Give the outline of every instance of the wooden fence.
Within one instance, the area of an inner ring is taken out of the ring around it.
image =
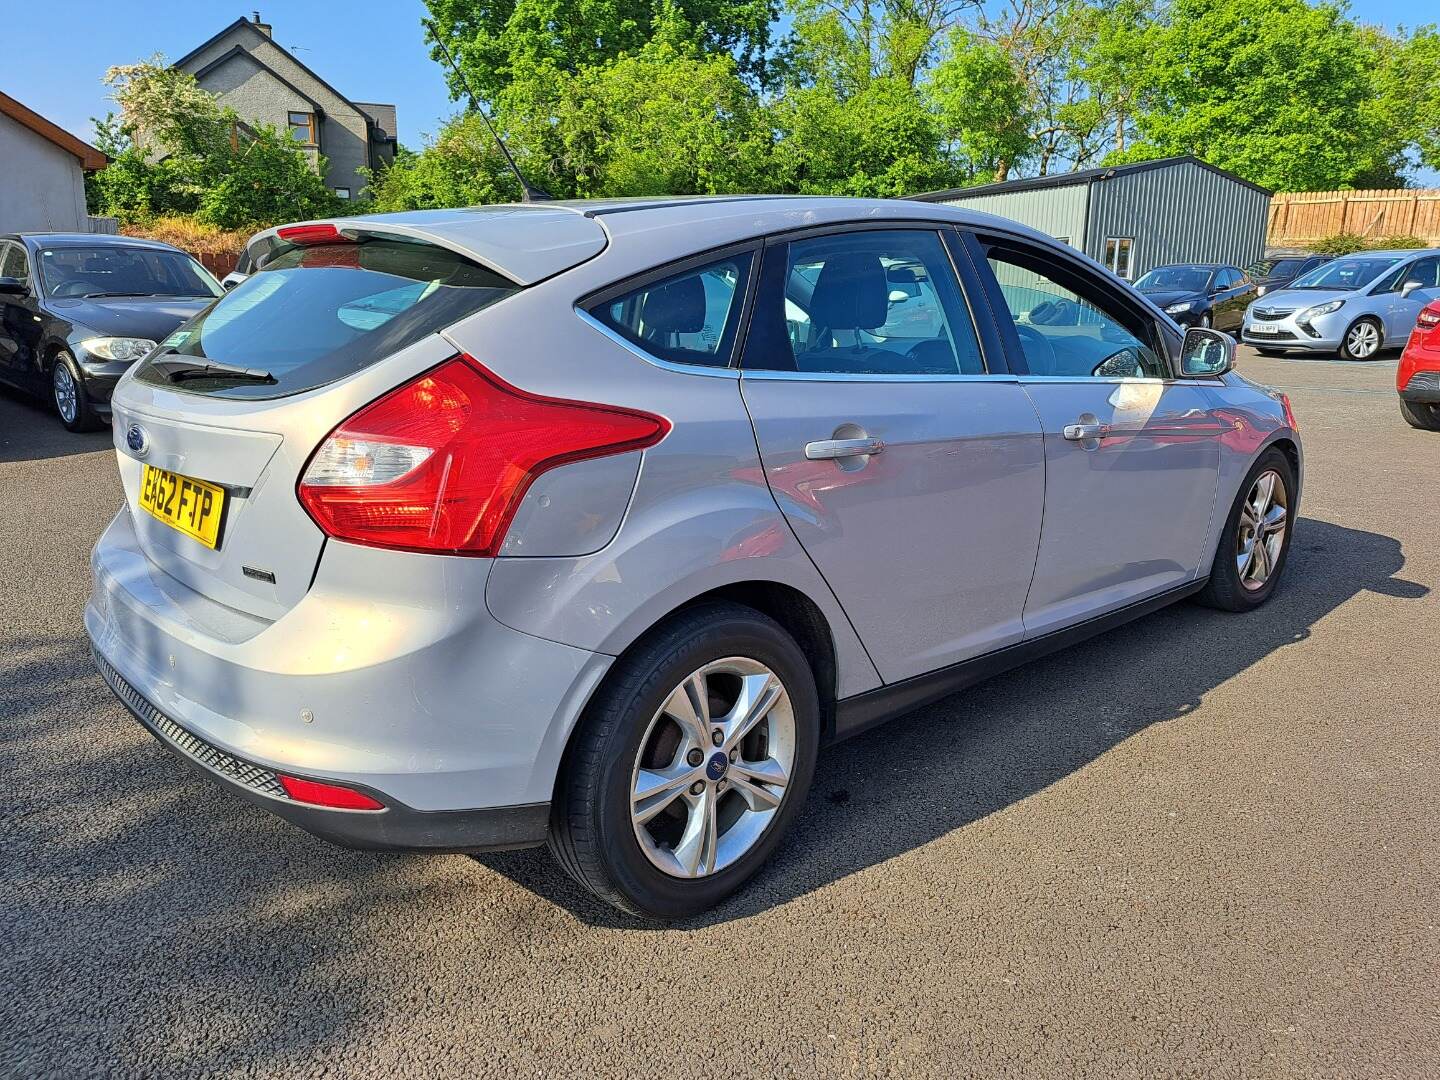
[[[1427,244],[1440,244],[1440,189],[1389,189],[1385,190],[1351,190],[1324,192],[1288,192],[1275,194],[1270,205],[1267,243],[1272,246],[1296,246],[1341,233],[1353,233],[1370,240],[1394,236],[1415,236]]]

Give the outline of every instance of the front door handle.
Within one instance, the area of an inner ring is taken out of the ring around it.
[[[883,451],[885,445],[883,441],[877,438],[854,438],[850,439],[833,439],[810,442],[805,445],[805,457],[811,460],[835,460],[877,454]]]
[[[1073,441],[1099,440],[1104,439],[1109,435],[1110,431],[1109,425],[1098,422],[1082,422],[1066,425],[1063,429],[1063,436],[1066,440]]]

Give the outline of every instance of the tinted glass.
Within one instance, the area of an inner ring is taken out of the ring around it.
[[[943,243],[936,233],[921,230],[859,231],[787,244],[780,296],[767,292],[756,299],[767,308],[762,317],[774,323],[777,305],[783,305],[785,336],[746,361],[748,366],[803,372],[878,375],[953,375],[985,372],[974,325]]]
[[[1109,302],[1099,284],[1082,281],[1076,272],[1054,273],[1049,269],[1044,256],[993,250],[988,260],[1013,321],[1030,375],[1065,377],[1169,377],[1168,365],[1149,343],[1151,332],[1132,314]]]
[[[1176,266],[1157,268],[1143,275],[1136,283],[1136,288],[1149,291],[1177,291],[1200,292],[1205,290],[1210,278],[1210,271],[1192,267]]]
[[[180,252],[114,245],[90,247],[61,246],[40,249],[38,261],[46,296],[58,298],[148,296],[192,297],[213,297],[222,292],[217,281],[195,260]]]
[[[1417,261],[1404,272],[1402,284],[1417,280],[1423,289],[1433,289],[1440,285],[1440,259],[1434,258],[1426,258]]]
[[[371,239],[358,243],[282,248],[258,271],[164,341],[136,372],[139,379],[169,385],[178,358],[193,358],[197,365],[207,360],[268,371],[275,383],[243,382],[222,378],[187,378],[177,389],[235,397],[275,397],[319,386],[362,369],[515,292],[516,284],[450,251],[423,243]]]
[[[705,366],[727,366],[732,356],[752,255],[744,251],[648,284],[591,308],[591,314],[652,355],[671,362]]]
[[[28,274],[28,256],[23,244],[11,242],[0,245],[0,252],[4,253],[0,260],[0,276],[22,279],[26,278]]]
[[[1289,287],[1297,289],[1313,288],[1354,289],[1367,285],[1396,264],[1397,258],[1346,257],[1334,259],[1295,279]]]

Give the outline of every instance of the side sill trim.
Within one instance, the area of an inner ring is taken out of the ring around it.
[[[1196,593],[1204,588],[1208,581],[1207,577],[1191,581],[1118,609],[1030,640],[1025,641],[934,671],[841,700],[837,704],[832,742],[839,742],[963,689],[1127,623]]]

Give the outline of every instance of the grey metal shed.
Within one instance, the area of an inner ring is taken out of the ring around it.
[[[916,200],[955,205],[1008,217],[1075,246],[1131,281],[1156,266],[1179,262],[1218,262],[1243,266],[1263,255],[1270,200],[1273,192],[1189,155],[1136,163],[920,194]]]

